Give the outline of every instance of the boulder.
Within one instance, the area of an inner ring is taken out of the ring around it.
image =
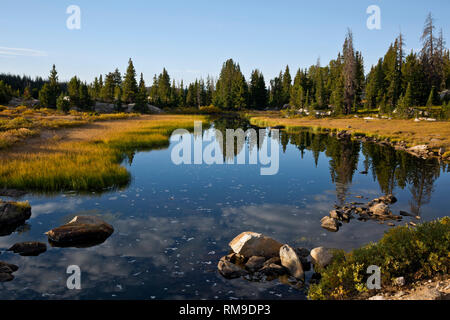
[[[249,259],[245,265],[245,268],[251,272],[255,272],[262,268],[266,260],[265,257],[255,256],[254,256],[250,258]]]
[[[403,277],[399,277],[394,279],[394,284],[398,286],[404,286],[406,282],[405,283],[405,278]]]
[[[287,270],[284,267],[277,264],[272,263],[267,265],[266,265],[259,271],[264,275],[270,277],[275,277],[286,274]]]
[[[242,233],[233,239],[229,244],[234,252],[249,258],[253,256],[261,256],[267,259],[273,257],[278,256],[280,247],[283,245],[275,240],[271,238],[259,233],[251,232],[247,231]]]
[[[94,108],[96,112],[101,113],[111,113],[115,112],[116,108],[114,104],[100,102],[96,102]]]
[[[0,236],[5,236],[10,234],[16,230],[20,226],[24,224],[31,216],[31,207],[26,201],[25,203],[19,202],[4,202],[0,200]]]
[[[18,267],[15,265],[0,261],[0,282],[5,282],[10,281],[14,279],[14,276],[11,274],[18,270]]]
[[[11,248],[8,249],[8,251],[12,251],[21,255],[22,256],[37,256],[43,253],[47,250],[47,247],[45,243],[37,242],[21,242],[23,243],[18,243],[14,244]]]
[[[330,217],[337,220],[342,219],[342,212],[341,212],[337,210],[331,210],[330,213]]]
[[[283,245],[280,249],[280,253],[281,265],[288,269],[290,274],[291,275],[297,279],[301,279],[304,280],[305,276],[302,265],[300,259],[295,250],[288,245]]]
[[[329,231],[336,232],[339,230],[339,224],[337,220],[328,216],[326,216],[321,219],[321,226]]]
[[[427,154],[429,150],[427,145],[418,145],[407,149],[407,151],[416,155],[422,155]]]
[[[247,275],[247,271],[232,263],[228,261],[224,260],[221,259],[218,264],[218,269],[221,275],[226,278],[229,279],[237,278],[243,276]]]
[[[46,233],[48,237],[49,241],[52,246],[63,247],[73,246],[78,247],[87,247],[103,243],[114,231],[113,227],[99,218],[94,216],[77,216],[68,223],[64,225],[51,230]]]
[[[27,202],[23,203],[15,202],[5,202],[0,200],[0,225],[5,225],[19,223],[23,223],[31,217],[31,206]]]
[[[390,194],[388,195],[383,196],[379,198],[378,197],[379,202],[382,202],[386,204],[393,204],[397,202],[397,198],[394,195]]]
[[[243,265],[247,260],[248,259],[239,254],[237,254],[233,252],[233,253],[227,255],[221,258],[221,260],[229,261],[230,262],[234,264]]]
[[[389,213],[389,208],[385,203],[381,202],[371,206],[369,209],[374,215],[379,216],[388,215]]]
[[[324,268],[329,265],[332,261],[333,260],[333,256],[331,252],[327,249],[323,247],[318,247],[311,250],[311,254],[312,260],[314,265]]]

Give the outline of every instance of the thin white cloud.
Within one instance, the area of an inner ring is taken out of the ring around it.
[[[23,56],[36,57],[40,57],[47,56],[47,52],[32,49],[22,48],[18,48],[0,47],[0,55],[5,56]]]

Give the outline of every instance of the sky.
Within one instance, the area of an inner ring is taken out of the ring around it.
[[[406,40],[406,51],[421,49],[420,37],[427,13],[432,12],[438,29],[442,28],[446,39],[450,44],[450,0],[444,0],[307,0],[239,0],[166,0],[162,1],[140,0],[117,1],[99,0],[92,1],[82,0],[22,0],[18,1],[0,0],[0,73],[8,73],[47,77],[53,63],[57,67],[60,81],[66,81],[76,74],[84,81],[91,81],[100,74],[105,74],[117,68],[122,72],[126,70],[128,59],[132,57],[137,73],[143,73],[147,84],[151,84],[153,75],[159,74],[165,66],[172,78],[189,82],[208,75],[217,77],[224,61],[231,58],[238,63],[247,79],[253,69],[257,68],[262,71],[267,82],[288,65],[293,77],[298,68],[306,68],[316,63],[319,57],[324,66],[340,52],[348,27],[353,31],[355,49],[363,53],[366,71],[383,56],[401,30]],[[370,5],[379,5],[381,16],[381,30],[368,30],[366,22],[370,15],[366,11]],[[69,29],[66,24],[71,15],[65,11],[73,4],[80,8],[80,29]]]

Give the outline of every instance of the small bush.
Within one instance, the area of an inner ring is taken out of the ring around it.
[[[445,217],[439,220],[424,223],[414,228],[406,226],[397,227],[388,231],[378,243],[373,243],[348,253],[341,251],[334,251],[334,261],[325,270],[319,270],[322,276],[320,283],[311,285],[308,292],[308,298],[313,300],[334,299],[348,299],[368,290],[366,286],[366,281],[369,276],[366,272],[368,266],[375,265],[381,267],[382,285],[390,285],[394,278],[402,276],[408,281],[430,278],[438,274],[447,274],[450,269],[450,217]]]

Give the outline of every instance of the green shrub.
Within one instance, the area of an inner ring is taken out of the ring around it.
[[[320,283],[311,285],[308,292],[308,298],[313,300],[332,299],[348,299],[368,290],[366,286],[367,279],[370,275],[365,272],[370,265],[380,266],[382,286],[391,284],[393,279],[402,276],[408,281],[430,278],[438,274],[447,274],[450,269],[450,217],[445,217],[441,219],[424,223],[414,228],[407,226],[396,227],[388,231],[378,243],[373,243],[347,253],[341,250],[334,251],[334,260],[326,269],[317,270],[322,276]]]

